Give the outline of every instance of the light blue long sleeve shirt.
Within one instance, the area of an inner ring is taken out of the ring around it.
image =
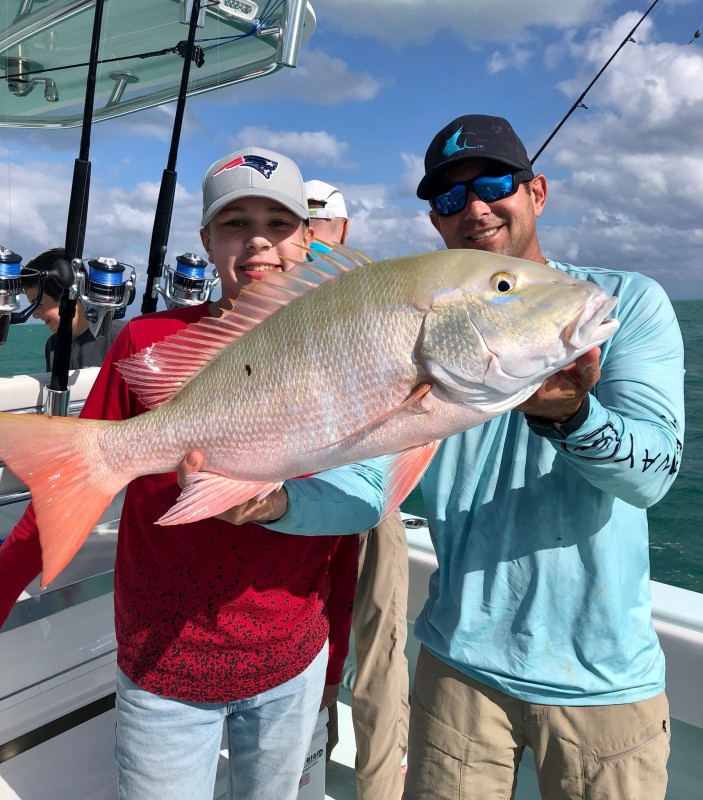
[[[622,325],[601,347],[601,378],[590,394],[588,416],[579,428],[563,439],[557,434],[539,435],[529,428],[522,413],[513,411],[444,441],[420,484],[439,566],[430,579],[429,598],[415,625],[415,634],[436,656],[473,678],[517,698],[543,704],[588,705],[632,702],[656,695],[664,689],[664,657],[652,625],[646,509],[661,499],[673,482],[680,464],[684,426],[683,389],[683,346],[676,316],[662,288],[638,273],[582,268],[549,262],[573,276],[596,283],[619,300],[613,313]],[[355,487],[346,486],[344,506],[331,501],[325,506],[326,532],[344,532],[343,519],[354,506]],[[378,488],[378,477],[365,481],[362,466],[354,477],[365,485],[357,514],[367,519],[380,501],[372,499]],[[293,497],[291,514],[301,520],[310,512],[304,497]]]

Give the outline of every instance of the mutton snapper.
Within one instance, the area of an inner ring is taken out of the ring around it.
[[[542,264],[471,250],[449,250],[348,267],[341,258],[353,251],[341,247],[324,258],[334,277],[309,263],[251,284],[221,318],[207,318],[117,365],[132,389],[151,411],[121,422],[0,414],[0,456],[31,491],[42,548],[42,585],[49,583],[72,558],[116,493],[138,475],[174,471],[185,454],[196,448],[205,454],[205,462],[160,524],[176,524],[209,517],[256,496],[263,497],[287,479],[391,453],[383,513],[395,509],[415,485],[444,437],[479,424],[520,404],[549,376],[613,334],[619,323],[606,317],[615,304],[600,288]]]

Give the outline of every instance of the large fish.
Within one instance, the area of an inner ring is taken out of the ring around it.
[[[298,264],[290,271],[253,283],[220,319],[207,318],[118,365],[133,390],[152,411],[118,422],[0,414],[0,456],[31,490],[42,547],[44,585],[51,581],[74,555],[114,495],[130,481],[144,474],[174,471],[185,453],[197,448],[206,455],[203,470],[191,478],[179,500],[159,522],[171,525],[209,517],[257,495],[263,497],[286,479],[385,454],[393,454],[384,500],[384,514],[396,507],[415,485],[443,438],[487,420],[520,404],[549,376],[610,336],[619,324],[606,316],[616,303],[594,284],[580,281],[546,265],[472,250],[446,250],[362,265],[343,265],[344,247],[312,264]]]

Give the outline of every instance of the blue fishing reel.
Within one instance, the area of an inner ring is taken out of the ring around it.
[[[213,268],[212,277],[206,277],[205,272],[208,262],[192,253],[188,252],[176,257],[176,268],[166,266],[161,285],[155,286],[155,291],[163,296],[168,308],[198,304],[209,300],[212,290],[219,284],[220,278]]]
[[[20,307],[20,281],[21,261],[22,257],[5,247],[0,247],[0,345],[5,343],[12,320],[13,312],[17,312]]]
[[[109,330],[113,319],[122,319],[125,315],[127,306],[132,303],[135,297],[136,272],[134,268],[108,257],[100,257],[80,264],[76,272],[77,296],[85,309],[85,314],[91,332],[96,339],[104,338]],[[129,273],[125,276],[127,269]]]
[[[74,278],[70,263],[64,259],[57,259],[50,270],[27,270],[28,274],[35,276],[38,281],[38,289],[36,298],[24,310],[20,310],[20,295],[22,291],[22,269],[21,265],[22,257],[8,248],[0,246],[0,346],[7,340],[9,325],[26,322],[42,301],[44,280],[51,277],[61,288],[68,288],[72,286]]]

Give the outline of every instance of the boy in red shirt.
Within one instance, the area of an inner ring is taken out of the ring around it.
[[[175,473],[143,476],[129,484],[122,512],[115,565],[115,616],[118,651],[116,752],[121,800],[212,799],[223,721],[228,725],[230,748],[230,790],[232,798],[294,800],[316,722],[324,685],[338,683],[346,649],[338,646],[328,671],[328,621],[325,605],[329,588],[328,569],[335,538],[279,534],[250,523],[236,526],[215,517],[186,525],[163,527],[153,523],[172,506],[180,492]],[[130,321],[117,338],[86,401],[82,417],[116,420],[132,417],[145,411],[114,365],[208,315],[218,317],[245,285],[286,267],[311,241],[304,185],[297,166],[284,156],[258,148],[245,148],[219,160],[205,173],[201,240],[221,279],[223,300],[147,315]],[[0,623],[4,620],[18,594],[41,570],[41,556],[31,504],[0,551],[0,571],[13,579],[0,582]],[[340,640],[348,639],[350,617],[338,628]],[[353,597],[355,564],[349,564],[349,598]]]

